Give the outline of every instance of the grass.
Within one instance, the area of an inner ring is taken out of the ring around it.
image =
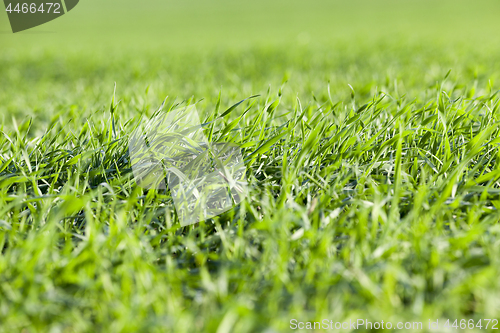
[[[0,112],[0,331],[53,332],[187,332],[200,331],[219,332],[290,331],[290,320],[309,321],[330,320],[415,321],[441,320],[498,318],[500,289],[499,280],[500,193],[499,138],[500,110],[498,48],[494,42],[444,42],[439,38],[387,38],[328,40],[312,38],[308,45],[288,39],[274,45],[254,43],[198,49],[187,46],[172,51],[152,38],[137,49],[132,46],[71,50],[45,36],[22,35],[26,42],[17,48],[4,36],[9,47],[0,52]],[[180,227],[169,192],[137,188],[128,159],[128,138],[142,119],[148,119],[168,95],[166,109],[178,103],[195,104],[203,121],[217,120],[206,131],[213,142],[233,142],[241,145],[247,162],[250,196],[231,211],[195,226]],[[112,131],[111,112],[119,99]],[[257,93],[234,109],[230,106]],[[42,40],[38,45],[27,45],[34,38]],[[459,5],[454,13],[466,13]]]

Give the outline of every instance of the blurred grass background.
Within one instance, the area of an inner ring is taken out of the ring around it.
[[[240,1],[219,0],[214,2],[194,1],[169,1],[151,0],[146,2],[125,0],[82,0],[75,11],[57,20],[31,30],[15,35],[9,34],[6,12],[2,14],[1,26],[3,50],[29,50],[57,47],[60,52],[83,49],[89,51],[123,49],[162,49],[167,52],[186,47],[207,48],[294,44],[298,45],[331,43],[340,40],[354,42],[382,39],[403,42],[431,39],[440,43],[471,43],[476,44],[497,43],[496,34],[500,25],[498,18],[500,4],[493,0],[466,1],[394,0],[369,1],[365,0],[341,1],[337,0],[299,1]]]
[[[215,98],[221,89],[226,103],[254,94],[264,94],[270,85],[275,90],[287,79],[289,92],[310,96],[325,94],[329,82],[334,97],[343,100],[350,95],[349,84],[365,97],[379,90],[396,90],[403,95],[415,87],[414,97],[422,92],[422,85],[431,86],[451,69],[452,77],[477,79],[484,89],[495,77],[500,47],[498,14],[500,3],[494,0],[464,1],[397,1],[393,0],[371,1],[362,0],[346,1],[237,1],[219,0],[214,2],[194,1],[175,1],[83,0],[75,9],[57,20],[24,32],[11,34],[6,12],[0,13],[0,112],[7,127],[13,114],[21,121],[27,116],[36,117],[35,127],[46,128],[49,119],[69,105],[81,112],[99,109],[108,100],[115,81],[125,100],[124,107],[143,111],[152,105],[156,107],[165,96],[184,98]],[[144,100],[139,106],[131,102],[133,98]],[[144,92],[148,88],[149,98]]]

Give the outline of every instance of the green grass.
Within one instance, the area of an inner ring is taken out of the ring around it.
[[[494,36],[485,33],[500,25],[491,20],[493,1],[473,10],[460,1],[453,7],[425,3],[408,8],[386,0],[391,11],[366,2],[337,5],[340,22],[329,24],[326,3],[311,7],[304,23],[291,24],[309,7],[297,2],[281,11],[282,5],[272,4],[265,13],[247,4],[243,22],[271,22],[252,32],[243,27],[229,33],[236,10],[223,3],[211,8],[213,16],[203,14],[208,8],[178,5],[171,15],[188,12],[202,21],[163,42],[160,31],[141,39],[158,22],[143,15],[127,36],[124,17],[112,18],[106,27],[112,30],[99,37],[98,28],[65,43],[55,40],[70,33],[1,35],[5,46],[0,53],[0,332],[201,332],[290,331],[290,320],[308,321],[323,320],[423,321],[425,328],[429,320],[498,318],[500,311],[500,242],[500,138],[499,49]],[[194,226],[180,227],[169,192],[142,189],[135,184],[127,154],[128,137],[142,120],[152,116],[167,95],[167,105],[195,103],[202,120],[213,120],[239,101],[256,94],[261,95],[243,103],[209,127],[214,142],[234,142],[242,146],[247,162],[250,196],[230,212]],[[318,32],[348,23],[353,9],[366,21],[354,24],[349,34],[321,36]],[[73,27],[68,15],[38,30]],[[116,133],[112,133],[110,107],[116,81],[116,100],[122,100],[114,114]],[[79,15],[75,8],[74,25],[83,24],[91,8],[84,2]],[[198,31],[213,38],[198,45]],[[375,20],[370,13],[377,13],[382,27],[371,29]],[[400,28],[396,37],[387,32]],[[220,28],[210,20],[224,22]]]

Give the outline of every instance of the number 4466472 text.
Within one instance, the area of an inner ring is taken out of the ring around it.
[[[41,3],[40,5],[33,3],[18,3],[13,7],[11,3],[7,6],[6,11],[10,13],[14,12],[17,13],[26,13],[24,14],[30,13],[34,14],[35,13],[45,13],[49,14],[51,13],[60,14],[61,5],[58,3]]]

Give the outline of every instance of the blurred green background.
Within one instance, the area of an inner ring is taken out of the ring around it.
[[[342,101],[350,95],[349,83],[362,96],[367,97],[378,90],[395,91],[415,97],[423,93],[422,87],[431,86],[451,69],[451,77],[458,79],[468,77],[463,83],[487,88],[495,78],[500,46],[498,13],[500,9],[500,2],[492,0],[466,1],[406,1],[385,0],[323,1],[176,1],[82,0],[75,9],[60,18],[36,28],[15,34],[11,33],[5,11],[0,14],[0,112],[4,126],[9,126],[14,115],[19,123],[28,117],[36,117],[35,127],[43,131],[60,112],[67,113],[69,107],[80,115],[89,116],[108,103],[116,81],[124,110],[150,112],[167,96],[183,100],[194,96],[210,104],[222,89],[224,104],[255,94],[266,94],[268,87],[275,91],[287,80],[288,93],[301,95],[308,101],[313,101],[312,95],[326,95],[329,83],[332,97]]]
[[[429,39],[449,43],[498,43],[500,2],[492,0],[466,1],[461,0],[419,1],[402,0],[304,1],[240,1],[219,0],[215,1],[175,1],[151,0],[146,2],[125,0],[82,0],[76,10],[55,21],[16,35],[10,34],[5,11],[1,17],[2,47],[3,51],[15,49],[32,49],[57,47],[61,52],[77,49],[101,49],[128,48],[132,49],[147,48],[163,49],[167,52],[186,47],[200,47],[207,48],[246,46],[258,44],[266,45],[289,44],[302,45],[306,44],[329,43],[341,40],[354,42],[358,39],[411,41],[417,39]]]

